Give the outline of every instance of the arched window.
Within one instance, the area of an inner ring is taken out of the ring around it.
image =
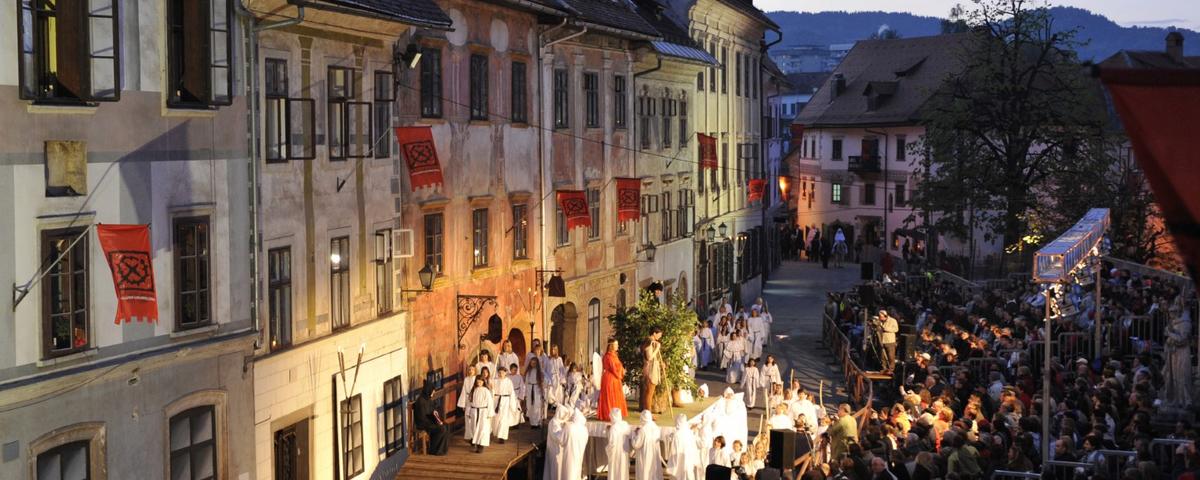
[[[600,302],[598,298],[592,298],[588,305],[588,342],[589,350],[596,353],[604,353],[600,350],[603,343],[601,338],[600,315]]]

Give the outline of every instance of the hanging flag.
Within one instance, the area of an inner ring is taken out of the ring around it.
[[[99,224],[97,228],[97,234],[103,252],[112,272],[117,300],[116,324],[132,322],[134,320],[158,323],[158,315],[152,263],[149,225],[119,225]]]
[[[394,129],[400,149],[405,159],[409,171],[411,187],[415,190],[426,187],[432,187],[443,183],[443,176],[434,142],[432,137],[431,126],[419,126],[417,127],[398,127]]]
[[[1200,70],[1113,69],[1102,68],[1100,77],[1109,90],[1125,130],[1131,141],[1136,159],[1146,175],[1163,216],[1196,285],[1200,290],[1200,196],[1195,193],[1195,186],[1200,184],[1200,169],[1196,162],[1196,139],[1200,137]]]
[[[585,192],[581,190],[558,190],[556,194],[559,205],[562,210],[567,222],[567,226],[568,230],[580,227],[591,227],[592,223]]]
[[[766,181],[763,179],[750,179],[748,187],[748,201],[750,202],[761,201],[764,196],[766,185]]]
[[[616,178],[617,198],[617,216],[618,222],[633,221],[640,219],[640,192],[641,180],[636,178]]]
[[[701,169],[710,169],[714,170],[718,169],[718,162],[716,146],[716,138],[702,133],[697,134],[699,144],[700,162]]]

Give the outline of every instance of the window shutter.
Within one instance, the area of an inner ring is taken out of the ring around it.
[[[20,99],[36,99],[37,79],[37,68],[33,21],[33,0],[20,0],[18,22],[20,95]]]
[[[179,79],[182,89],[188,94],[180,95],[181,99],[187,99],[189,94],[194,98],[189,101],[211,101],[211,91],[208,84],[207,53],[209,47],[208,16],[209,12],[204,11],[204,2],[200,0],[184,0],[182,4],[183,30],[184,41],[173,54],[183,56],[182,65],[182,71]]]
[[[231,60],[232,52],[230,35],[231,25],[230,5],[229,0],[210,0],[209,35],[209,69],[210,75],[209,96],[208,100],[210,104],[219,105],[230,105],[232,101],[232,77]]]
[[[84,16],[86,5],[80,4],[58,6],[56,18],[57,24],[55,40],[57,61],[58,66],[57,79],[61,87],[73,96],[80,97],[86,97],[87,88],[86,81],[86,67],[82,57],[85,53],[86,40],[82,32],[87,32],[87,21]]]
[[[120,59],[116,26],[117,12],[117,0],[89,0],[87,21],[89,39],[88,62],[90,81],[87,98],[94,101],[117,101],[120,95]]]

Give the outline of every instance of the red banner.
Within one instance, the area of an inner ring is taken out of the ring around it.
[[[158,315],[152,262],[149,225],[114,225],[102,224],[97,226],[97,235],[106,259],[111,269],[118,303],[115,323],[119,324],[123,321],[128,323],[134,320],[158,323]]]
[[[585,192],[581,190],[558,190],[556,193],[558,203],[566,219],[568,230],[580,227],[591,227],[592,223]]]
[[[640,192],[641,180],[636,178],[616,178],[617,198],[617,216],[618,222],[635,221],[640,218]]]
[[[748,186],[748,201],[751,202],[760,201],[763,199],[766,187],[766,181],[763,179],[750,179]]]
[[[1101,69],[1101,78],[1111,93],[1114,104],[1132,144],[1137,161],[1146,175],[1165,221],[1196,284],[1200,289],[1200,197],[1194,189],[1200,183],[1200,166],[1196,161],[1196,139],[1200,137],[1200,70]]]
[[[697,134],[698,139],[700,159],[700,165],[701,169],[718,169],[718,162],[716,144],[716,138],[702,133]]]
[[[430,126],[420,126],[418,127],[395,127],[395,132],[399,146],[407,164],[409,172],[412,190],[443,184],[444,180],[432,134]]]

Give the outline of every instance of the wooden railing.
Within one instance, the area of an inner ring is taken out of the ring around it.
[[[830,349],[843,372],[847,395],[852,404],[858,407],[865,405],[873,396],[873,384],[865,372],[855,361],[852,354],[853,350],[849,340],[841,330],[834,319],[826,312],[823,316],[823,338],[826,347]]]

